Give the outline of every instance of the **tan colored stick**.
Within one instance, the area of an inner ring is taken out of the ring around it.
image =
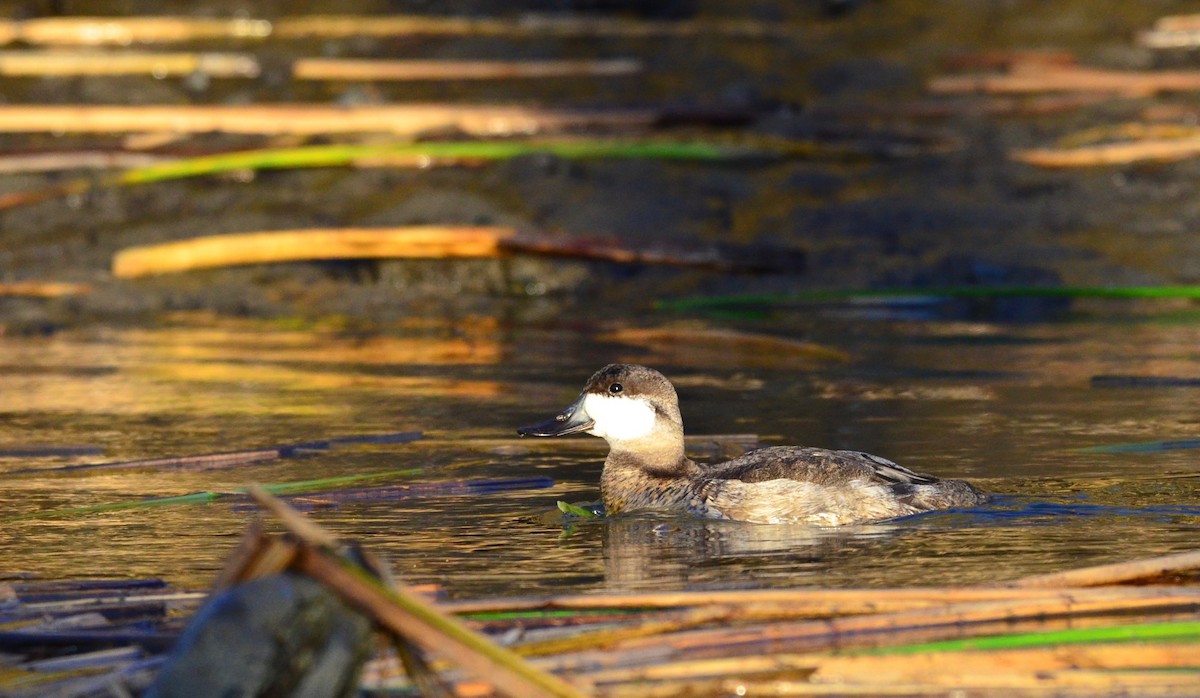
[[[96,46],[105,45],[124,46],[143,43],[168,43],[215,39],[232,39],[265,38],[271,34],[272,26],[269,21],[256,19],[213,19],[182,17],[50,17],[35,19],[0,22],[0,36],[37,45],[77,45]]]
[[[500,242],[516,233],[512,229],[493,227],[462,227],[419,226],[405,228],[288,230],[212,236],[156,245],[127,248],[114,256],[113,273],[117,278],[133,278],[198,269],[238,265],[336,259],[480,257],[495,257],[501,255]]]
[[[642,71],[642,62],[626,59],[587,61],[455,61],[411,60],[369,60],[302,58],[293,62],[292,77],[298,80],[326,81],[333,80],[359,81],[364,80],[391,81],[472,80],[528,79],[579,76],[616,76],[633,74]]]
[[[79,76],[149,75],[159,78],[202,73],[212,77],[231,77],[252,78],[260,75],[260,65],[254,57],[243,54],[215,53],[158,53],[39,50],[35,51],[0,51],[0,75],[54,77]]]
[[[1008,583],[1007,586],[1018,588],[1090,587],[1134,582],[1157,578],[1176,573],[1200,570],[1200,551],[1189,551],[1184,553],[1070,570],[1066,571],[1024,577]]]
[[[335,106],[311,104],[277,104],[273,105],[171,105],[149,106],[99,105],[0,105],[0,133],[118,133],[141,132],[199,133],[218,132],[275,135],[285,134],[304,135],[360,133],[385,133],[410,136],[437,130],[455,130],[474,135],[525,134],[558,130],[570,127],[645,127],[653,124],[658,115],[652,110],[581,111],[553,110],[497,105],[463,105],[417,104],[377,106]]]
[[[842,656],[785,654],[766,657],[746,657],[680,661],[641,667],[582,672],[578,675],[600,686],[615,683],[641,683],[729,675],[744,677],[759,674],[809,673],[814,683],[910,683],[974,685],[990,684],[1007,675],[1015,678],[1042,672],[1070,670],[1079,667],[1097,669],[1196,668],[1198,663],[1196,648],[1189,643],[1171,644],[1121,644],[1107,645],[1071,645],[1022,649],[993,650],[986,652],[935,652],[899,655]]]
[[[44,282],[29,281],[25,282],[16,282],[0,283],[0,297],[19,297],[42,298],[50,299],[90,293],[93,289],[89,284],[58,282]]]
[[[1076,618],[1129,612],[1156,613],[1200,608],[1200,588],[1169,588],[1128,589],[1113,597],[1060,591],[1051,597],[947,604],[937,607],[900,612],[834,618],[818,621],[804,621],[682,631],[649,638],[617,639],[613,648],[600,658],[585,634],[577,638],[577,654],[558,654],[553,667],[569,671],[591,666],[616,668],[644,664],[650,651],[659,662],[674,659],[723,657],[793,651],[820,651],[838,648],[873,646],[885,638],[888,645],[966,637],[995,629],[998,623],[1007,625],[1027,620],[1066,617]],[[518,650],[538,653],[539,643],[529,643]],[[554,651],[564,651],[559,644]]]
[[[854,589],[768,589],[743,591],[657,592],[479,599],[446,602],[442,607],[451,612],[464,614],[490,612],[566,609],[658,609],[718,605],[772,608],[776,606],[792,609],[793,616],[831,616],[867,613],[880,613],[938,607],[951,603],[962,603],[1057,598],[1064,599],[1118,599],[1126,597],[1140,597],[1148,592],[1144,589],[1021,589],[994,587],[945,587],[915,588],[870,588]]]
[[[648,684],[628,683],[605,688],[597,694],[606,698],[675,698],[679,696],[745,695],[761,698],[807,696],[861,696],[873,698],[892,696],[907,698],[968,695],[974,698],[1127,698],[1134,695],[1143,698],[1192,698],[1196,696],[1196,679],[1190,672],[1133,670],[1127,671],[1068,669],[1034,674],[977,676],[950,683],[872,681],[867,677],[857,682],[839,682],[823,683],[774,678],[744,680],[740,678],[686,679]]]
[[[117,151],[71,151],[6,155],[0,156],[0,174],[95,169],[137,168],[179,158],[143,153],[132,153]]]
[[[1130,96],[1145,96],[1165,91],[1200,91],[1200,71],[1120,71],[1081,67],[1037,66],[1002,74],[951,76],[936,78],[927,85],[932,92],[945,94],[968,93],[1099,92]]]
[[[212,19],[185,17],[55,17],[0,22],[0,43],[19,41],[37,45],[124,46],[134,44],[187,42],[216,39],[262,39],[270,37],[281,39],[408,36],[421,35],[448,36],[609,36],[642,37],[711,35],[746,38],[788,37],[795,32],[794,28],[778,24],[736,19],[701,19],[669,21],[644,21],[608,18],[527,16],[515,20],[480,17],[442,16],[360,16],[315,15],[286,17],[273,22],[263,19]]]
[[[1184,138],[1180,139],[1156,139],[1063,149],[1031,149],[1015,151],[1012,155],[1013,159],[1040,167],[1057,168],[1094,167],[1147,161],[1166,162],[1180,161],[1200,155],[1200,138]]]
[[[281,39],[368,36],[447,35],[456,36],[596,36],[647,37],[712,35],[745,38],[787,37],[795,33],[797,29],[785,25],[737,19],[712,19],[700,18],[689,20],[655,21],[573,16],[525,16],[515,20],[480,17],[390,16],[365,17],[360,16],[315,15],[283,18],[275,23],[275,36]]]

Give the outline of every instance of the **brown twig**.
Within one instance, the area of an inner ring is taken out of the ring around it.
[[[301,58],[293,62],[292,75],[296,80],[327,81],[336,80],[359,81],[499,80],[504,79],[530,79],[581,76],[619,76],[637,73],[643,69],[640,61],[628,59],[581,61],[478,61],[388,60]]]
[[[261,71],[258,61],[250,55],[223,53],[148,53],[128,51],[114,52],[87,51],[37,50],[33,51],[0,51],[0,75],[52,77],[86,76],[146,75],[161,78],[199,73],[212,77],[225,78],[231,77],[246,78],[257,77]]]
[[[984,93],[995,94],[1049,92],[1096,92],[1129,97],[1141,97],[1169,91],[1200,91],[1200,71],[1120,71],[1084,67],[1036,65],[1027,66],[1002,74],[946,76],[933,79],[927,87],[933,92],[943,94]]]
[[[91,285],[79,283],[25,281],[0,283],[0,297],[22,297],[51,299],[90,293],[93,289]]]
[[[494,257],[500,255],[500,242],[516,233],[509,228],[485,227],[416,226],[399,228],[359,229],[317,229],[261,232],[212,236],[161,244],[128,248],[117,253],[113,262],[113,274],[119,278],[133,278],[198,269],[239,265],[337,259],[394,258]]]
[[[1061,149],[1030,149],[1015,151],[1011,156],[1018,161],[1045,168],[1067,168],[1105,166],[1147,161],[1168,162],[1184,160],[1200,155],[1200,138],[1173,138],[1169,139],[1153,139]]]
[[[534,133],[586,127],[651,127],[661,115],[653,110],[557,110],[498,105],[469,105],[427,104],[336,106],[313,104],[236,105],[166,105],[144,106],[112,105],[8,105],[0,105],[0,133],[126,133],[133,132],[278,134],[309,135],[360,133],[382,133],[413,136],[428,132],[453,130],[478,136]]]
[[[1184,553],[1076,569],[1060,572],[1028,576],[1009,582],[1008,587],[1029,589],[1038,588],[1090,587],[1153,580],[1174,574],[1200,569],[1200,551],[1189,551]]]

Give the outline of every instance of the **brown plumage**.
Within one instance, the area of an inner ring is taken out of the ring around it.
[[[624,512],[649,511],[680,513],[761,523],[798,523],[820,525],[867,523],[938,509],[976,505],[985,502],[987,497],[963,480],[945,480],[914,472],[880,457],[861,452],[785,446],[760,449],[723,463],[697,464],[684,455],[683,426],[675,389],[661,373],[641,365],[611,364],[592,375],[577,401],[546,424],[517,430],[523,435],[554,436],[585,432],[605,438],[611,447],[601,477],[602,498],[608,515]]]

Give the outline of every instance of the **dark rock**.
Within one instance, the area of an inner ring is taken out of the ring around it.
[[[364,617],[350,610],[320,584],[305,577],[286,573],[249,582],[222,593],[196,615],[145,698],[284,696],[319,698],[355,695],[359,670],[370,651],[370,624]]]

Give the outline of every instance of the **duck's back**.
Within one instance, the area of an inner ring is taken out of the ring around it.
[[[805,447],[772,447],[754,451],[728,462],[701,467],[708,501],[711,507],[725,516],[749,521],[836,524],[871,522],[932,510],[981,504],[986,498],[966,481],[941,479],[917,473],[890,461],[864,452],[831,450]]]

